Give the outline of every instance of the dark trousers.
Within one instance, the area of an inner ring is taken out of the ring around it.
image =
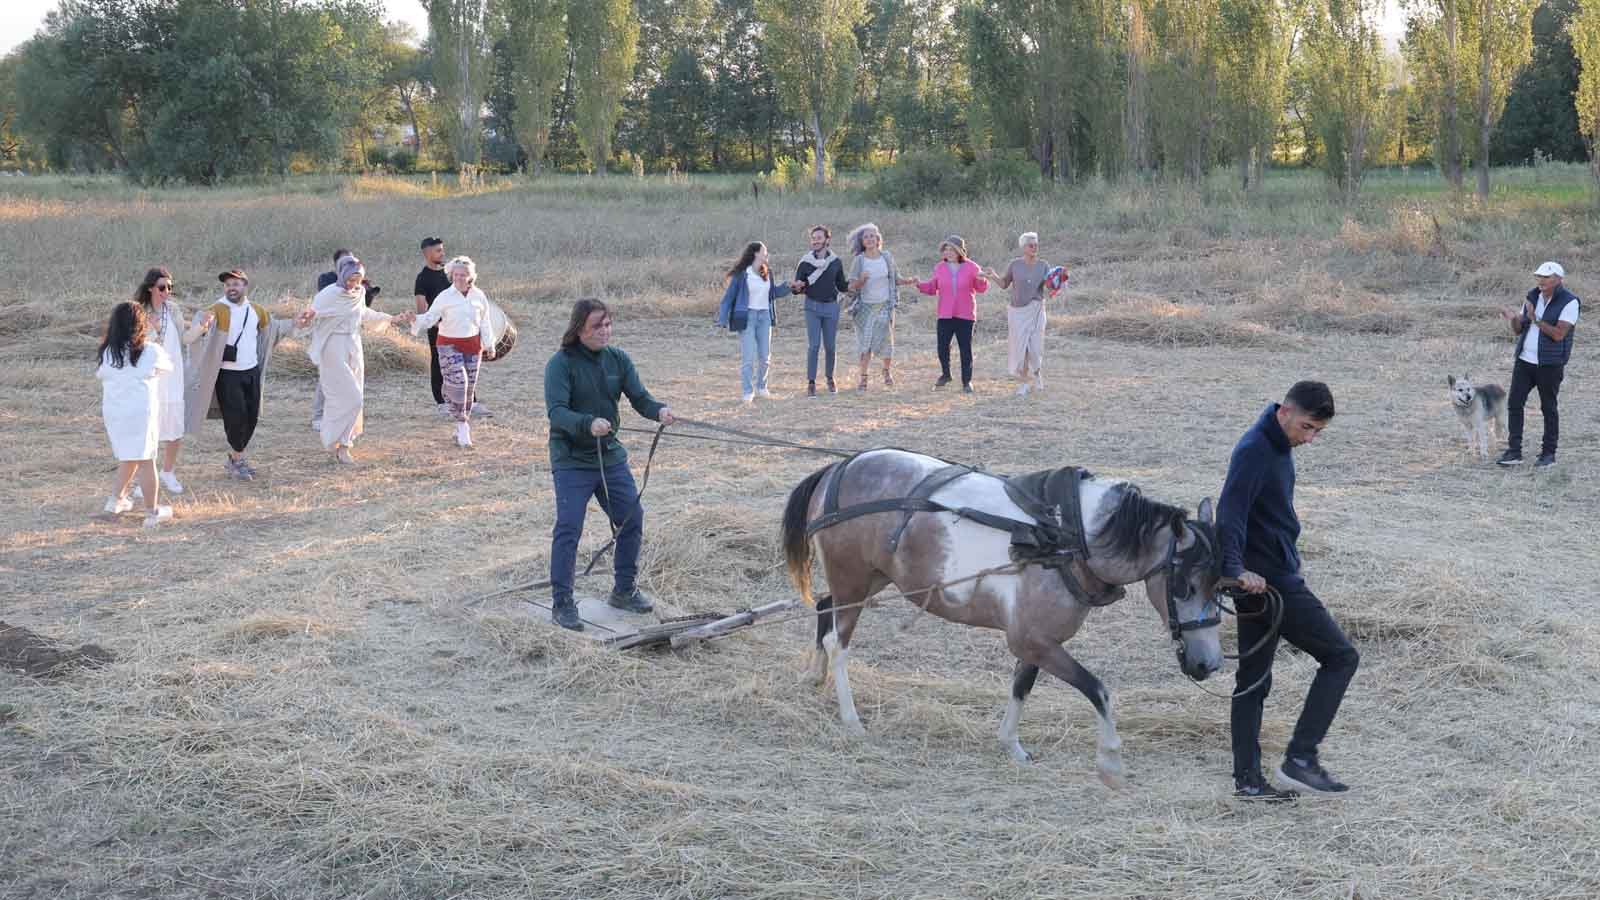
[[[1284,614],[1279,637],[1307,653],[1321,665],[1313,680],[1287,750],[1289,757],[1314,757],[1335,716],[1359,662],[1359,655],[1345,634],[1301,578],[1271,579],[1270,583],[1283,595]],[[1278,642],[1275,638],[1259,651],[1240,661],[1235,690],[1240,692],[1266,675],[1264,682],[1249,694],[1232,699],[1231,712],[1232,749],[1236,779],[1261,767],[1260,734],[1264,703],[1271,686],[1271,670]],[[1254,597],[1239,601],[1238,633],[1240,652],[1250,649],[1266,632],[1271,622],[1265,615],[1248,619],[1245,615],[1262,610],[1265,598]]]
[[[952,337],[956,340],[959,348],[961,367],[961,380],[964,385],[972,381],[972,343],[973,321],[959,318],[940,318],[937,322],[937,350],[942,376],[948,379],[951,375],[950,360],[950,345]]]
[[[446,402],[443,392],[443,375],[439,360],[437,349],[438,330],[436,326],[428,329],[427,333],[430,352],[430,377],[432,392],[436,404],[442,404]]]
[[[259,418],[260,395],[259,367],[241,371],[219,369],[215,386],[216,397],[223,421],[226,438],[230,447],[237,453],[243,453],[252,437]]]
[[[644,511],[640,503],[634,480],[626,463],[618,463],[605,467],[603,488],[600,470],[582,468],[556,469],[553,473],[557,507],[550,563],[550,576],[554,600],[563,601],[572,599],[578,547],[590,497],[596,498],[614,527],[620,528],[614,550],[614,592],[631,593],[636,585],[637,567],[642,541]]]
[[[1524,419],[1524,406],[1529,395],[1536,387],[1539,395],[1544,423],[1541,453],[1555,455],[1559,436],[1559,417],[1557,403],[1558,389],[1564,377],[1564,365],[1535,365],[1518,358],[1515,363],[1507,401],[1508,449],[1521,453]]]

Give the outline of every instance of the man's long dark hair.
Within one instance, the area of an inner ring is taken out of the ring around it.
[[[97,360],[106,358],[108,350],[111,365],[115,368],[122,368],[126,365],[137,366],[146,342],[146,322],[143,307],[136,301],[126,301],[118,304],[113,308],[104,337],[97,350]]]
[[[605,313],[608,318],[611,314],[609,308],[604,302],[596,298],[582,298],[575,302],[568,326],[561,339],[561,349],[568,349],[579,344],[582,333],[590,316],[597,311]]]
[[[727,278],[731,280],[753,264],[756,255],[765,245],[759,241],[752,241],[744,249],[740,257],[726,273]],[[770,278],[770,272],[768,266],[763,264],[760,270],[761,277]]]
[[[157,266],[147,270],[140,284],[132,298],[148,311],[152,305],[151,296],[154,286],[160,279],[165,278],[171,281],[171,274],[166,268]]]

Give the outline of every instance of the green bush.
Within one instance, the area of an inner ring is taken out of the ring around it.
[[[966,164],[949,152],[932,151],[905,154],[893,165],[880,171],[868,189],[869,198],[874,202],[902,209],[911,209],[934,201],[967,200],[991,196],[1027,196],[1043,190],[1044,183],[1035,164],[1020,153],[1000,155]]]

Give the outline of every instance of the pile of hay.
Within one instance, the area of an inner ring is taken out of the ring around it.
[[[1163,301],[1144,301],[1121,304],[1081,316],[1066,316],[1063,329],[1071,334],[1133,344],[1176,347],[1224,346],[1271,350],[1292,349],[1297,345],[1297,339],[1274,330],[1266,325],[1212,307],[1179,305]]]
[[[369,331],[362,333],[367,378],[394,372],[428,372],[429,356],[427,343],[402,331],[391,328],[380,331]],[[308,337],[304,334],[281,341],[274,353],[272,375],[302,378],[315,378],[318,370],[307,354]]]

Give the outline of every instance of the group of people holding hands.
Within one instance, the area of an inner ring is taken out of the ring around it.
[[[275,348],[286,335],[307,332],[307,353],[318,369],[312,424],[323,446],[338,464],[354,463],[351,449],[364,430],[365,360],[360,331],[409,323],[413,334],[429,329],[435,397],[441,412],[454,422],[456,445],[471,448],[470,416],[487,414],[474,404],[480,361],[494,356],[497,334],[487,298],[477,286],[473,260],[462,255],[444,262],[443,241],[430,237],[421,244],[426,265],[418,276],[417,310],[390,314],[371,309],[371,297],[377,294],[360,259],[344,248],[334,253],[334,270],[321,274],[313,300],[292,317],[276,316],[249,297],[250,278],[238,268],[218,274],[223,294],[191,319],[172,300],[174,281],[169,269],[158,267],[148,270],[131,299],[114,306],[97,353],[104,425],[118,466],[104,511],[114,515],[133,510],[135,500],[142,500],[147,528],[171,519],[172,508],[159,502],[160,492],[184,493],[175,469],[183,437],[198,432],[207,419],[221,419],[229,450],[223,466],[227,477],[248,482],[258,473],[245,454],[261,417],[265,381]]]
[[[807,336],[807,396],[818,396],[819,355],[826,392],[836,394],[835,369],[837,329],[843,312],[852,315],[859,359],[857,390],[868,391],[872,356],[881,359],[884,386],[893,386],[894,327],[901,287],[914,286],[922,294],[938,297],[936,347],[941,369],[935,389],[952,384],[950,351],[952,340],[959,346],[962,391],[972,393],[973,360],[972,337],[977,310],[976,295],[987,292],[992,282],[1010,290],[1008,370],[1017,383],[1018,396],[1043,387],[1041,369],[1046,291],[1052,296],[1067,282],[1066,270],[1038,259],[1039,235],[1030,231],[1018,237],[1019,256],[1010,261],[1003,273],[971,261],[964,238],[950,234],[938,246],[940,258],[926,280],[901,274],[878,226],[869,222],[851,230],[846,243],[851,256],[848,263],[831,251],[831,229],[819,223],[808,230],[809,251],[800,258],[793,279],[779,280],[772,274],[769,250],[762,241],[751,241],[730,268],[715,322],[740,335],[742,404],[772,397],[768,384],[771,332],[776,323],[776,300],[786,296],[802,296]]]

